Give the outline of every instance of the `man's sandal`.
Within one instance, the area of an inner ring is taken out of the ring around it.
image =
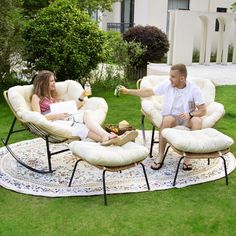
[[[151,169],[156,170],[158,170],[162,168],[163,164],[163,162],[153,162],[152,166],[151,164]]]
[[[189,164],[183,163],[183,170],[186,171],[191,171],[192,169],[192,164]]]

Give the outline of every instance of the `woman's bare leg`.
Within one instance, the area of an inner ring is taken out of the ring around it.
[[[101,126],[101,125],[92,118],[89,112],[85,112],[84,115],[84,122],[86,126],[90,131],[89,132],[88,137],[95,140],[96,141],[101,141],[99,142],[109,139],[109,137],[116,137],[116,135],[111,134],[104,130]]]

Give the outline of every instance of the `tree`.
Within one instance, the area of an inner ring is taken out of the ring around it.
[[[0,78],[1,80],[5,78],[10,74],[11,64],[17,61],[15,60],[11,60],[16,55],[21,52],[22,48],[22,42],[21,33],[20,29],[21,29],[23,23],[23,19],[21,13],[22,0],[1,0],[0,3]]]
[[[234,13],[236,11],[236,2],[232,4],[230,10],[231,8]]]
[[[30,64],[30,68],[37,70],[48,69],[56,72],[57,78],[60,80],[71,79],[76,80],[88,76],[91,70],[96,68],[98,63],[103,62],[103,46],[105,41],[105,37],[104,33],[86,12],[82,11],[75,5],[74,1],[66,0],[57,0],[48,7],[41,10],[35,19],[30,20],[28,25],[24,31],[24,38],[26,42],[26,59]]]
[[[116,2],[119,2],[119,0],[87,0],[76,0],[79,7],[83,10],[87,10],[90,14],[98,10],[102,11],[102,12],[106,10],[111,11],[112,9],[112,4]]]
[[[31,17],[35,17],[35,16],[39,10],[45,7],[49,6],[49,5],[51,1],[49,0],[24,0],[23,6],[24,10],[24,14],[27,16]]]
[[[98,10],[102,11],[102,12],[106,10],[111,11],[112,9],[112,5],[114,2],[118,2],[119,0],[74,0],[74,1],[81,10],[83,10],[87,11],[90,15]],[[35,16],[38,11],[39,10],[50,5],[50,3],[58,1],[56,0],[24,0],[24,2],[23,6],[25,10],[25,13],[30,16],[30,17]]]

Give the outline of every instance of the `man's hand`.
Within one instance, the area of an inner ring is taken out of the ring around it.
[[[123,94],[128,94],[128,89],[124,86],[121,85],[119,89],[120,93]]]
[[[183,113],[177,116],[179,117],[179,118],[183,120],[189,120],[190,118],[190,117],[189,113]]]

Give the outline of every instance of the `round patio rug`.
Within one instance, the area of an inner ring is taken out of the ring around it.
[[[8,152],[4,146],[0,150],[0,185],[5,188],[21,193],[35,195],[51,197],[76,196],[81,196],[98,195],[103,194],[102,175],[102,170],[96,168],[84,162],[79,162],[71,187],[67,187],[69,182],[76,158],[69,151],[56,155],[52,157],[52,166],[56,171],[49,174],[39,174],[31,171],[20,165]],[[175,187],[179,188],[211,181],[226,177],[225,176],[222,158],[211,159],[210,165],[207,164],[207,160],[192,160],[193,167],[193,171],[183,171],[181,166]],[[141,165],[119,172],[106,172],[106,180],[107,194],[138,192],[148,191],[147,188]],[[177,154],[170,149],[163,166],[159,171],[153,171],[150,167],[154,159],[147,157],[143,163],[145,166],[150,186],[150,191],[169,189],[173,188],[172,184],[173,182],[176,169],[179,158]],[[24,141],[10,145],[11,149],[17,154],[20,159],[33,166],[39,169],[46,168],[47,164],[45,141],[39,138],[27,141]],[[236,165],[235,158],[232,153],[228,153],[225,157],[226,161],[228,174],[234,170]],[[50,146],[53,151],[64,149],[68,144],[51,144]],[[147,142],[147,146],[149,147],[151,132],[146,130]],[[136,141],[143,146],[141,131]],[[155,145],[153,155],[157,157],[158,145]]]

